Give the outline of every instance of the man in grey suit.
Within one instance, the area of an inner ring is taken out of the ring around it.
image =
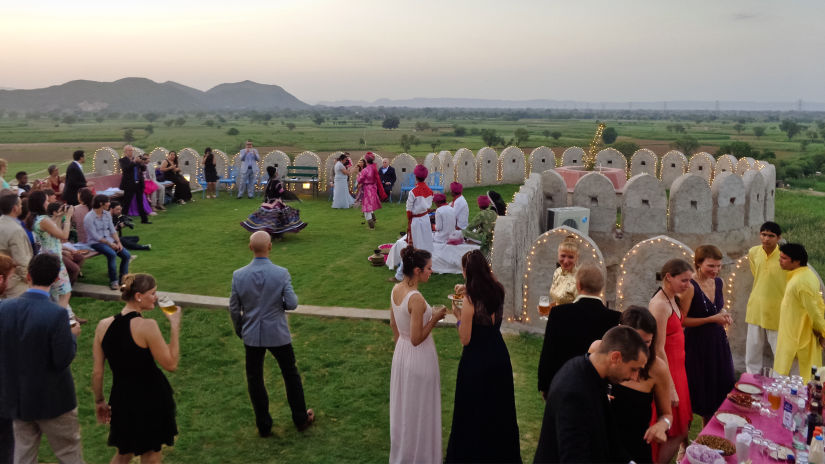
[[[68,311],[49,300],[49,287],[57,280],[60,269],[60,259],[50,252],[36,255],[29,263],[27,279],[31,288],[18,298],[0,302],[0,417],[13,418],[14,436],[14,463],[36,463],[41,435],[45,434],[56,457],[62,463],[83,463],[74,383],[70,367],[77,348],[76,338],[80,331],[79,325],[69,326]]]
[[[240,162],[239,170],[236,174],[236,182],[238,189],[237,199],[241,199],[245,188],[249,198],[253,198],[259,172],[258,162],[260,161],[260,156],[257,150],[253,148],[253,143],[247,139],[245,148],[239,152]]]
[[[245,362],[248,390],[255,414],[258,431],[261,437],[271,436],[272,419],[269,412],[269,402],[263,376],[263,363],[266,351],[270,351],[279,364],[286,387],[287,399],[291,409],[293,422],[300,432],[314,423],[315,417],[313,409],[306,409],[301,378],[296,365],[285,310],[294,310],[298,305],[297,296],[292,288],[290,274],[285,268],[275,265],[269,258],[271,239],[267,232],[259,231],[251,235],[249,247],[255,256],[251,263],[233,273],[229,310],[236,334],[243,340],[245,348]]]

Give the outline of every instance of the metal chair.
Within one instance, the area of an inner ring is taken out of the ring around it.
[[[227,177],[223,177],[219,178],[218,183],[218,187],[221,185],[225,185],[226,190],[229,191],[234,187],[236,181],[235,177],[236,177],[235,166],[229,166],[227,172]],[[216,188],[216,196],[219,189],[220,188]]]
[[[400,203],[403,197],[405,197],[405,193],[409,193],[413,189],[415,185],[415,178],[413,173],[408,173],[403,182],[402,180],[399,198],[398,202]]]
[[[437,171],[433,171],[429,176],[427,184],[430,189],[434,192],[444,193],[444,188],[441,182],[441,173]]]

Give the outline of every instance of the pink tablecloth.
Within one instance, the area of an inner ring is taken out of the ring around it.
[[[780,410],[774,417],[761,416],[757,411],[748,413],[737,410],[731,401],[726,399],[720,407],[719,411],[729,412],[748,417],[755,428],[763,432],[763,437],[793,450],[792,441],[792,433],[782,426]],[[711,435],[724,437],[724,426],[714,417],[700,433],[700,435]],[[761,452],[763,448],[751,445],[750,458],[754,464],[761,463],[777,464],[777,462]],[[762,385],[761,378],[744,372],[739,381]],[[737,462],[736,454],[725,458],[726,463],[733,464]],[[689,461],[685,458],[681,464],[689,464]]]
[[[621,191],[624,187],[627,181],[627,176],[625,170],[617,168],[597,168],[593,171],[584,170],[581,166],[566,166],[554,168],[564,179],[569,193],[573,192],[576,184],[580,178],[593,172],[598,172],[606,176],[612,183],[616,191]]]

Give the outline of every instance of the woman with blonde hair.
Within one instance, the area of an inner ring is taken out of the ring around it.
[[[554,272],[550,289],[551,307],[574,302],[577,292],[575,276],[578,268],[579,244],[576,236],[571,234],[565,237],[558,247],[558,266]]]
[[[135,454],[141,456],[141,463],[160,463],[162,444],[173,445],[177,431],[173,393],[168,381],[156,363],[169,372],[176,371],[180,359],[179,340],[181,317],[181,308],[177,306],[172,314],[164,312],[170,323],[170,341],[166,344],[155,319],[143,318],[143,313],[154,309],[158,298],[155,279],[150,274],[126,274],[120,287],[121,299],[127,303],[119,314],[101,320],[96,329],[93,345],[93,367],[92,384],[97,422],[110,425],[108,445],[118,447],[112,463],[129,463]],[[104,361],[108,361],[113,377],[108,404],[104,398],[103,389]]]

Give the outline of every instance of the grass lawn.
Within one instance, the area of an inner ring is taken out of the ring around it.
[[[391,330],[387,322],[316,317],[295,315],[289,317],[294,347],[303,381],[307,406],[315,409],[318,422],[304,433],[297,432],[292,424],[280,372],[274,359],[268,355],[265,370],[275,436],[267,439],[258,438],[246,388],[243,344],[234,334],[226,311],[188,308],[184,310],[181,337],[181,359],[177,373],[166,373],[175,392],[179,433],[175,446],[164,450],[165,462],[200,463],[385,462],[389,454],[389,385],[393,346]],[[78,341],[78,353],[72,366],[77,392],[84,456],[88,463],[108,462],[115,451],[106,444],[109,428],[95,423],[91,382],[92,360],[91,349],[95,322],[119,311],[123,304],[75,297],[73,307],[92,322],[83,329]],[[540,337],[527,335],[509,336],[505,337],[512,358],[523,460],[531,460],[538,440],[544,404],[536,391],[538,355],[542,341]],[[445,451],[451,425],[456,374],[461,349],[456,330],[440,327],[433,332],[438,350],[441,376],[443,444]],[[159,320],[164,336],[168,337],[168,323],[157,309],[148,315]],[[42,444],[40,462],[56,462],[47,445]],[[108,397],[111,374],[107,368],[105,393]]]
[[[285,234],[284,239],[273,241],[272,261],[289,269],[300,304],[381,309],[388,309],[389,294],[392,284],[384,280],[394,274],[387,267],[372,267],[367,258],[379,244],[394,242],[406,228],[405,203],[385,203],[376,214],[378,221],[374,232],[361,223],[365,219],[359,209],[337,210],[325,198],[317,200],[305,199],[302,203],[292,202],[292,206],[300,209],[302,219],[309,225],[297,234]],[[248,247],[249,233],[238,224],[259,206],[261,198],[237,200],[233,195],[222,193],[217,199],[203,200],[195,193],[196,202],[181,206],[172,205],[152,218],[153,225],[142,225],[137,220],[134,231],[127,229],[125,235],[139,235],[142,243],[152,243],[152,250],[132,252],[140,257],[129,266],[132,272],[146,272],[158,277],[160,289],[169,291],[229,297],[232,271],[249,263],[252,257]],[[423,292],[428,301],[444,300],[461,278],[460,274],[433,275]],[[83,265],[84,283],[107,285],[106,260],[96,256]],[[476,197],[486,192],[487,187],[474,187],[464,191],[473,216],[477,210]],[[502,185],[495,188],[505,200],[510,200],[518,185]]]

